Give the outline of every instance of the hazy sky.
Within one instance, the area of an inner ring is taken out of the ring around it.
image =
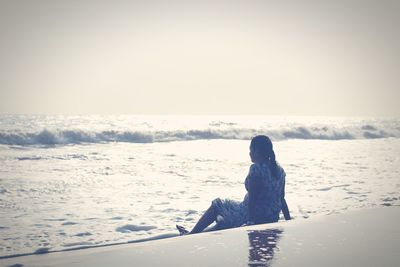
[[[0,0],[0,113],[101,114],[228,114],[378,116],[400,116],[399,100],[400,96],[400,1],[171,1],[84,1],[58,0],[38,1]]]

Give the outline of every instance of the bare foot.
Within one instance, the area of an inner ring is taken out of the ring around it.
[[[187,231],[183,226],[176,225],[176,227],[179,232],[181,236],[184,235],[190,234],[189,233],[188,229]]]

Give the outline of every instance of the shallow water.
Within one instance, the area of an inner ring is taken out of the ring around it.
[[[249,140],[219,138],[206,140],[202,137],[195,140],[153,142],[105,142],[40,144],[31,145],[11,144],[0,144],[0,256],[38,251],[45,251],[129,241],[150,237],[175,231],[175,223],[191,227],[214,198],[223,197],[241,200],[245,193],[243,182],[250,165],[248,153]],[[277,158],[287,173],[286,198],[293,216],[297,219],[303,219],[319,214],[341,213],[350,210],[379,206],[400,205],[400,188],[399,165],[400,139],[396,137],[366,138],[355,138],[335,140],[278,138],[274,142]],[[358,130],[367,125],[379,128],[370,121],[360,120]],[[229,123],[241,123],[231,120],[219,122],[227,130]],[[3,131],[17,131],[4,123]],[[23,127],[20,121],[16,123],[20,136]],[[397,128],[395,120],[392,127],[392,131]],[[339,123],[334,129],[340,129]]]

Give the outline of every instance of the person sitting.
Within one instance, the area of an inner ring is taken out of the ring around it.
[[[290,220],[291,218],[288,206],[285,199],[285,170],[277,163],[271,139],[264,135],[259,135],[252,138],[250,145],[250,158],[252,163],[244,183],[247,192],[242,202],[229,199],[222,199],[218,198],[213,200],[211,205],[199,220],[191,231],[186,230],[183,226],[177,225],[176,226],[181,235],[199,233],[203,231],[214,222],[216,222],[215,226],[207,230],[218,230],[237,227],[244,225],[260,224],[278,222],[281,210],[285,219]]]

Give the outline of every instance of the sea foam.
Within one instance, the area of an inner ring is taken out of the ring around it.
[[[149,143],[179,141],[224,139],[229,140],[248,140],[257,134],[264,134],[269,136],[274,140],[302,139],[307,140],[340,140],[385,138],[389,137],[400,138],[400,119],[394,118],[341,118],[319,117],[283,117],[253,116],[228,116],[224,117],[204,116],[72,116],[0,115],[0,144],[23,146],[36,145],[45,146],[93,143],[125,142],[130,143]]]
[[[274,140],[303,139],[312,140],[341,140],[386,138],[391,137],[396,138],[400,138],[400,133],[399,129],[367,129],[362,125],[356,127],[340,128],[340,126],[331,126],[309,127],[305,126],[285,127],[278,129],[273,129],[263,128],[259,129],[245,128],[230,128],[220,129],[216,128],[183,130],[161,131],[123,131],[115,130],[101,131],[67,130],[56,130],[43,129],[37,132],[14,132],[0,131],[0,144],[7,145],[18,145],[22,146],[31,145],[60,145],[90,143],[100,143],[117,142],[140,143],[166,142],[177,141],[204,140],[220,139],[235,140],[250,140],[254,135],[261,134],[265,134],[269,136]]]

